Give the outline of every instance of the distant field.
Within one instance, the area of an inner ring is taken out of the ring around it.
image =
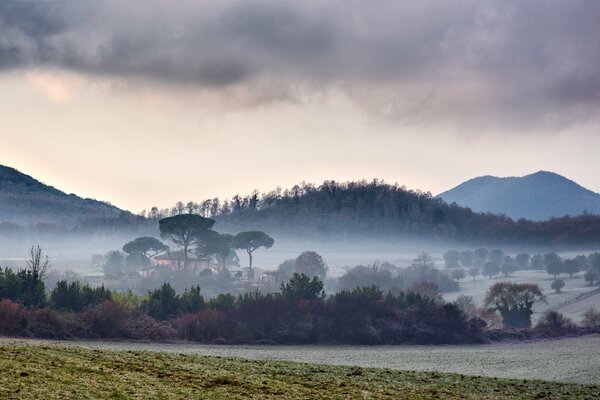
[[[0,344],[0,398],[13,399],[184,399],[192,398],[213,399],[489,399],[600,399],[600,386],[591,386],[530,380],[509,380],[427,372],[410,372],[343,366],[332,366],[275,361],[265,361],[169,354],[152,352],[95,350],[69,346],[43,344],[22,341],[2,340]]]
[[[508,277],[502,276],[495,277],[491,279],[480,276],[474,281],[469,277],[460,282],[460,291],[444,294],[444,300],[453,301],[460,295],[472,296],[478,304],[482,305],[487,289],[496,282],[508,281],[522,283],[534,283],[539,285],[547,297],[547,304],[539,303],[534,306],[534,322],[540,314],[549,309],[558,311],[574,319],[576,323],[581,321],[584,312],[592,306],[600,311],[600,295],[588,296],[588,294],[600,294],[599,286],[592,287],[588,285],[583,278],[583,273],[575,274],[573,278],[563,275],[559,277],[565,281],[565,286],[558,295],[550,286],[553,281],[553,277],[544,271],[517,271]]]

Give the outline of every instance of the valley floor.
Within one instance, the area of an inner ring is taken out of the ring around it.
[[[412,372],[344,366],[332,366],[281,361],[250,360],[155,352],[103,350],[38,342],[6,339],[0,341],[0,399],[177,399],[181,398],[224,399],[488,399],[589,399],[600,398],[600,386],[592,386],[532,380],[510,380],[431,372]]]

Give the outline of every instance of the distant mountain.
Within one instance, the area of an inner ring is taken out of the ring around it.
[[[71,227],[81,225],[93,220],[98,221],[102,220],[133,217],[133,215],[107,203],[91,199],[85,199],[73,194],[67,194],[51,186],[46,185],[35,179],[12,168],[0,165],[0,223],[7,222],[23,225],[36,224],[51,224],[63,227]]]
[[[468,207],[477,212],[488,212],[505,215],[515,219],[523,218],[538,221],[546,220],[552,217],[573,216],[581,215],[586,212],[600,215],[600,194],[590,191],[575,182],[555,173],[544,171],[539,172],[521,177],[503,177],[485,176],[474,178],[438,195],[438,197],[449,203],[455,203],[461,206]]]

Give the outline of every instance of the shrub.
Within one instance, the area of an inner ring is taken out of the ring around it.
[[[226,332],[225,325],[226,320],[225,312],[217,310],[206,310],[198,313],[190,314],[186,314],[173,321],[173,325],[177,335],[181,339],[195,341],[206,343],[225,336],[230,337],[230,332]]]
[[[12,336],[21,334],[24,323],[26,323],[23,307],[19,304],[14,302],[9,299],[2,299],[0,302],[0,335],[7,336]]]
[[[435,283],[427,281],[422,281],[417,283],[407,290],[409,293],[413,293],[421,295],[423,297],[428,298],[436,302],[441,303],[443,300],[441,292],[438,285]]]
[[[89,333],[86,328],[76,316],[72,314],[62,314],[48,307],[43,308],[29,309],[26,315],[26,334],[32,337],[50,339],[68,339],[76,337],[87,337]]]
[[[586,282],[588,282],[593,286],[595,282],[597,282],[600,278],[600,274],[595,270],[589,270],[584,274],[584,278]]]
[[[163,341],[170,340],[176,337],[175,329],[168,323],[164,323],[158,322],[150,316],[143,314],[134,314],[132,317],[127,319],[124,324],[123,328],[128,338],[138,340],[142,340]]]
[[[83,319],[90,328],[92,332],[101,338],[128,338],[126,326],[126,322],[131,317],[132,313],[130,309],[119,303],[109,300],[105,300],[96,306],[87,308],[83,313]]]
[[[563,280],[559,279],[552,281],[551,287],[556,293],[560,293],[562,288],[565,286],[565,282]]]
[[[582,322],[582,325],[586,327],[593,328],[600,328],[600,312],[593,308],[589,308],[584,314],[584,318]]]
[[[549,333],[558,335],[559,334],[563,334],[575,330],[577,327],[572,320],[566,317],[562,314],[556,311],[546,311],[540,318],[537,323],[535,329],[543,330]]]
[[[457,297],[457,298],[454,302],[455,305],[462,311],[466,314],[469,315],[473,315],[475,311],[477,308],[477,306],[472,296],[462,295],[461,295]]]

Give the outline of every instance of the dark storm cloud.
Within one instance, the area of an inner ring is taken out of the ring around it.
[[[0,3],[0,69],[10,70],[34,67],[53,67],[109,77],[134,77],[149,82],[213,88],[233,84],[245,85],[258,91],[268,86],[275,92],[292,84],[306,84],[321,88],[336,85],[348,88],[358,100],[376,98],[381,88],[402,97],[409,86],[414,100],[431,118],[446,113],[487,112],[501,119],[510,117],[525,124],[541,118],[553,120],[594,117],[600,102],[600,22],[600,2],[593,0],[551,1],[457,1],[333,0],[329,1],[223,0],[216,2],[183,0],[167,2],[154,0],[136,2],[112,1],[26,1],[4,0]],[[462,83],[474,93],[460,91]],[[400,114],[411,108],[399,107]]]

